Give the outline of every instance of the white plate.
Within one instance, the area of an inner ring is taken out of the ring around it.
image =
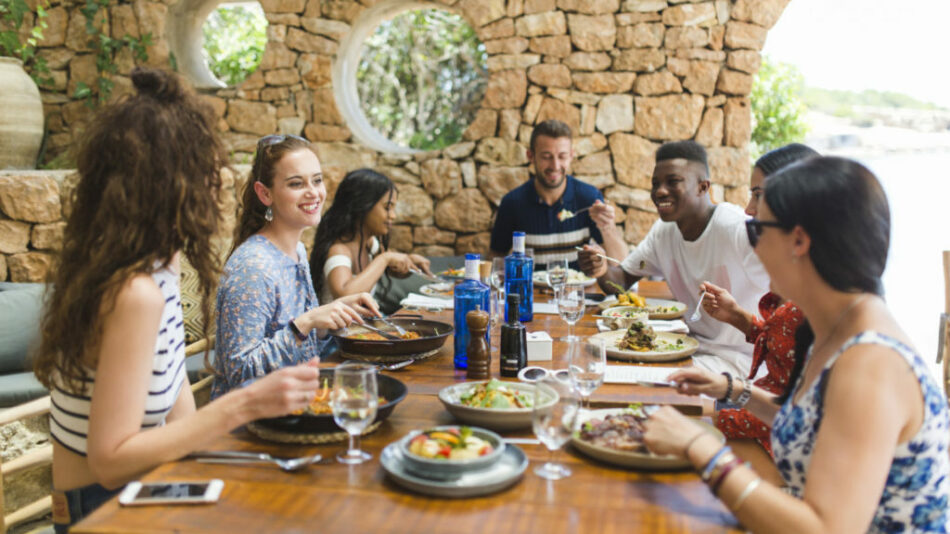
[[[685,314],[687,307],[684,303],[673,300],[649,298],[646,299],[647,306],[643,308],[631,306],[618,306],[616,296],[611,295],[597,306],[602,310],[601,315],[609,315],[622,313],[624,311],[647,312],[650,319],[661,319],[666,320],[680,318]],[[665,310],[660,312],[659,308],[675,308],[675,311]]]
[[[589,287],[595,284],[597,280],[587,276],[582,272],[571,269],[569,269],[569,277],[568,284],[580,284],[585,287]],[[533,274],[533,281],[535,285],[546,287],[551,287],[548,281],[546,271],[535,271]]]
[[[694,353],[699,347],[698,341],[684,334],[665,332],[656,332],[656,339],[675,344],[678,340],[682,340],[683,348],[675,351],[654,351],[642,352],[618,349],[617,345],[627,331],[623,330],[615,330],[594,334],[590,339],[604,339],[606,346],[606,356],[619,360],[649,362],[662,362],[679,360],[687,357]]]
[[[528,464],[528,460],[524,452],[516,446],[508,444],[498,461],[485,469],[463,473],[457,478],[449,480],[434,480],[414,475],[406,470],[399,442],[395,442],[385,447],[380,455],[381,466],[396,483],[408,489],[430,496],[446,498],[462,498],[480,496],[500,491],[516,483],[521,477]]]
[[[571,443],[577,450],[590,457],[612,465],[650,470],[666,470],[693,469],[692,464],[686,459],[673,456],[659,455],[648,452],[623,451],[607,447],[597,445],[581,440],[577,432],[571,439]],[[603,419],[608,415],[622,413],[627,410],[622,408],[616,408],[583,412],[579,417],[580,425],[592,418]],[[724,444],[725,438],[719,430],[703,421],[698,422],[709,432],[714,435]]]
[[[488,381],[458,383],[446,387],[439,391],[438,397],[450,413],[459,420],[465,423],[498,431],[502,431],[532,428],[532,408],[512,408],[504,409],[471,407],[461,404],[459,397],[473,388]],[[535,385],[531,384],[503,381],[506,387],[523,391],[533,398]],[[552,405],[556,400],[556,396],[548,399]]]
[[[426,284],[420,287],[420,293],[424,295],[439,298],[453,298],[454,292],[453,294],[455,283],[453,282],[438,282]]]

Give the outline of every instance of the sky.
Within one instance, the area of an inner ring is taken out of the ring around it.
[[[944,0],[791,0],[775,26],[770,30],[763,52],[771,58],[796,65],[805,77],[806,85],[819,88],[856,90],[873,89],[901,92],[926,101],[950,108],[950,4]]]

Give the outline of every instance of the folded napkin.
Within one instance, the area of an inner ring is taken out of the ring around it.
[[[558,311],[557,304],[553,302],[533,302],[533,313],[538,314],[550,314],[557,315]]]
[[[607,365],[605,370],[604,379],[604,383],[624,383],[631,384],[646,383],[650,384],[663,383],[667,381],[667,377],[674,372],[683,369],[680,367],[657,367],[653,366],[615,365]]]
[[[454,309],[454,304],[453,299],[445,298],[430,297],[415,293],[410,293],[407,297],[400,301],[400,305],[407,308],[424,309]]]

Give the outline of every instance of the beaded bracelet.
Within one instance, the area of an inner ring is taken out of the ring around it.
[[[742,378],[743,389],[735,401],[735,405],[739,408],[744,408],[748,403],[751,397],[752,391],[752,385],[751,381],[747,378]]]
[[[761,484],[762,480],[761,478],[756,478],[748,483],[744,490],[743,490],[734,503],[732,507],[733,513],[737,512],[743,503],[756,488]]]
[[[733,469],[744,464],[742,461],[734,456],[729,463],[725,464],[719,472],[718,477],[710,485],[711,489],[714,494],[718,494],[719,489]]]
[[[727,378],[727,388],[725,394],[722,398],[717,399],[718,401],[723,402],[728,402],[732,394],[733,386],[733,378],[730,372],[722,372],[721,374]]]
[[[291,319],[288,323],[289,328],[297,339],[302,342],[307,340],[308,336],[305,334],[298,328],[293,319]]]
[[[715,467],[716,467],[717,463],[724,455],[731,454],[732,450],[729,446],[723,446],[709,461],[701,473],[701,477],[704,482],[708,482]]]

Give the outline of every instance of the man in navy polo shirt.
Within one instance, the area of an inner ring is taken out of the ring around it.
[[[561,121],[547,120],[535,126],[527,153],[528,158],[533,164],[535,172],[531,179],[504,196],[499,206],[492,231],[490,247],[492,257],[507,255],[512,245],[512,232],[524,231],[526,235],[525,246],[534,250],[535,264],[545,264],[553,260],[567,259],[572,268],[577,268],[577,246],[588,244],[591,238],[603,246],[609,256],[617,258],[625,258],[628,249],[615,223],[614,208],[604,203],[602,194],[593,186],[580,181],[567,174],[574,156],[570,127]],[[577,212],[585,208],[591,208],[571,218],[558,217],[562,211]]]

